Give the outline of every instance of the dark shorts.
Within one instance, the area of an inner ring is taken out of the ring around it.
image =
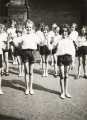
[[[0,54],[0,68],[2,68],[2,54]]]
[[[17,56],[21,56],[22,52],[21,48],[15,47],[14,50],[14,56],[16,57]]]
[[[40,46],[39,49],[40,54],[43,55],[49,55],[50,53],[50,51],[46,45],[42,46]]]
[[[23,49],[25,50],[21,50],[21,55],[22,61],[23,63],[28,62],[32,64],[33,62],[34,64],[34,57],[33,52],[35,51],[28,49]]]
[[[3,53],[8,52],[9,52],[9,49],[3,49]]]
[[[57,64],[58,66],[65,65],[67,66],[71,64],[72,62],[72,56],[67,54],[59,56],[58,55]]]
[[[87,46],[82,46],[80,47],[79,47],[77,52],[77,56],[80,56],[87,55]]]
[[[54,47],[52,50],[52,54],[55,54],[57,51],[57,47]]]

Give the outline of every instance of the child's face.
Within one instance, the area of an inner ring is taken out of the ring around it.
[[[72,32],[73,31],[76,30],[76,25],[74,23],[71,27]]]
[[[0,33],[4,32],[4,28],[1,27],[0,29]]]
[[[68,32],[67,28],[64,28],[63,31],[63,36],[66,37],[68,36]]]
[[[23,35],[22,34],[21,32],[17,32],[17,36],[19,37]]]
[[[57,27],[55,31],[56,34],[58,34],[60,30],[60,27]]]
[[[82,34],[84,35],[86,32],[86,28],[83,27],[81,30]]]
[[[27,33],[31,33],[33,31],[33,27],[32,24],[27,24],[26,28],[27,32]]]

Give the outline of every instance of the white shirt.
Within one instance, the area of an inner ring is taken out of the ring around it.
[[[22,36],[18,37],[15,37],[13,40],[14,43],[17,48],[19,44],[20,43],[22,42]]]
[[[2,45],[1,48],[2,50],[2,48],[5,49],[6,49],[7,45],[7,36],[6,32],[2,32],[4,33],[0,33],[0,44]]]
[[[43,31],[42,33],[39,29],[36,33],[36,34],[39,38],[39,43],[42,44],[44,40],[44,36]]]
[[[17,35],[16,34],[16,28],[8,28],[7,30],[7,34],[10,35],[9,40],[9,42],[13,40],[13,37],[14,39]]]
[[[76,31],[71,31],[70,35],[69,36],[71,40],[76,42],[78,38],[78,32]]]
[[[39,39],[37,35],[34,33],[30,33],[32,34],[26,34],[22,36],[22,40],[23,44],[22,45],[22,49],[29,49],[36,50],[37,49],[38,39]]]
[[[77,42],[78,47],[85,46],[87,46],[87,40],[85,36],[79,36],[78,39],[78,44]]]

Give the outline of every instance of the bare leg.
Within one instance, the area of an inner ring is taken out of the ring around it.
[[[5,69],[5,74],[8,75],[9,75],[8,72],[9,67],[8,56],[8,52],[4,52],[3,55],[5,66],[4,71]]]
[[[27,61],[25,64],[24,62],[25,72],[25,81],[26,89],[25,94],[28,95],[29,93],[29,63]]]
[[[64,85],[65,93],[66,97],[71,98],[71,96],[68,92],[68,78],[69,70],[69,66],[65,66],[64,69],[64,75],[65,73],[64,77],[65,75],[64,80]]]
[[[58,56],[54,55],[54,66],[55,76],[57,76],[58,69],[57,64],[57,57]]]
[[[0,70],[0,95],[3,94],[2,88],[1,85],[1,80],[2,82],[1,77],[1,67]]]
[[[48,75],[48,56],[46,56],[45,59],[45,74],[47,78]]]
[[[34,64],[30,64],[29,72],[30,70],[29,75],[30,73],[29,80],[29,88],[31,96],[33,93],[34,95],[33,86],[33,72]]]
[[[64,83],[64,66],[59,66],[60,76],[60,81],[61,93],[61,98],[64,99],[65,98],[65,94]]]
[[[83,56],[83,62],[82,60],[83,64],[84,77],[87,78],[87,69],[86,71],[87,67],[86,63],[87,61],[87,55]]]
[[[81,65],[82,59],[81,57],[78,57],[78,71],[77,78],[79,78],[81,69]]]

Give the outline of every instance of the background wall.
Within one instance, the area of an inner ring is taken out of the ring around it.
[[[51,24],[53,22],[57,22],[57,24],[68,23],[76,22],[79,23],[86,23],[87,19],[86,15],[87,7],[87,0],[29,0],[30,2],[29,1],[30,9],[30,19],[34,20],[37,24],[38,23],[42,21],[46,22],[47,24]],[[7,17],[7,13],[8,13],[7,9],[6,4],[9,0],[0,0],[0,16],[1,16],[0,18],[5,17]]]

